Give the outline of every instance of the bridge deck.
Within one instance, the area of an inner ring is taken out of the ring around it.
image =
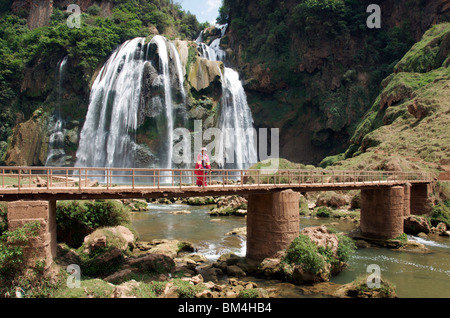
[[[156,198],[165,197],[169,198],[178,197],[217,196],[240,194],[238,195],[258,194],[289,189],[300,192],[348,190],[357,189],[370,189],[382,187],[390,187],[398,185],[405,185],[405,181],[376,181],[372,182],[323,183],[285,184],[266,184],[220,185],[210,185],[205,187],[193,186],[137,186],[133,187],[129,186],[118,186],[106,188],[106,186],[73,188],[65,187],[39,188],[36,187],[32,188],[23,187],[18,192],[16,188],[0,188],[0,201],[31,200],[73,200],[96,199]],[[429,183],[429,181],[413,181],[412,183]]]
[[[244,170],[211,170],[205,178],[209,185],[205,187],[196,186],[197,174],[198,170],[190,169],[146,169],[100,168],[48,167],[0,167],[0,201],[29,200],[68,200],[91,199],[128,198],[187,197],[194,196],[216,196],[236,194],[253,194],[290,189],[301,192],[316,191],[344,190],[382,187],[400,185],[407,183],[430,183],[433,178],[431,174],[418,172],[414,173],[375,171],[289,170],[266,169]]]

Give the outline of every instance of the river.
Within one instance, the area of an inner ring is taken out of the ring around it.
[[[450,238],[435,235],[431,240],[409,235],[409,239],[418,241],[430,249],[432,253],[426,254],[420,254],[409,252],[401,252],[386,248],[359,248],[348,262],[349,266],[339,274],[331,278],[330,282],[341,284],[345,284],[350,282],[367,271],[367,267],[372,264],[378,265],[381,270],[381,277],[386,279],[395,285],[398,298],[450,298]],[[245,240],[235,235],[225,235],[233,229],[246,226],[245,218],[236,216],[222,217],[212,217],[208,215],[209,206],[191,206],[179,204],[168,205],[151,203],[148,212],[132,213],[132,224],[139,234],[142,241],[149,241],[153,239],[172,239],[191,242],[196,248],[198,253],[205,255],[210,261],[215,261],[222,253],[231,252],[244,257],[247,249]],[[357,227],[354,223],[347,221],[340,221],[336,219],[301,217],[300,222],[300,229],[311,226],[326,225],[335,229],[339,232],[347,233]],[[284,292],[279,296],[292,298],[299,297],[306,297],[301,289],[278,281],[261,282],[265,287],[272,285],[283,286]],[[191,214],[171,214],[172,211],[188,210]],[[319,297],[322,295],[313,295]]]

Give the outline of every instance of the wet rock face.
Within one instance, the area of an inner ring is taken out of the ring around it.
[[[222,74],[223,64],[222,62],[210,61],[202,58],[198,58],[192,66],[191,64],[190,72],[188,76],[188,81],[192,88],[199,92],[200,91],[206,89],[211,86],[212,83],[216,81],[220,81]]]

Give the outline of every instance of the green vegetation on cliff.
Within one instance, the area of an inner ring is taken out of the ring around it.
[[[0,7],[0,75],[0,157],[2,159],[8,145],[8,139],[12,134],[16,123],[29,119],[35,110],[42,106],[45,112],[50,112],[59,105],[65,119],[82,121],[87,110],[91,78],[117,46],[125,41],[138,36],[147,36],[153,33],[165,34],[170,37],[178,37],[182,39],[194,39],[207,24],[200,24],[194,14],[184,12],[179,4],[163,0],[114,0],[110,14],[103,14],[98,6],[94,4],[81,14],[81,28],[68,28],[67,20],[71,13],[65,11],[66,7],[54,6],[49,25],[29,29],[27,22],[28,12],[21,10],[14,12],[10,10],[11,3]],[[55,92],[57,64],[67,55],[70,61],[67,83],[63,88],[64,100],[58,100]]]
[[[360,120],[370,108],[379,93],[381,81],[393,71],[394,67],[408,50],[432,24],[431,15],[437,21],[446,21],[448,14],[441,14],[432,3],[416,0],[406,2],[380,2],[382,25],[381,29],[369,29],[366,24],[368,16],[367,7],[371,1],[341,0],[262,1],[240,0],[224,0],[218,21],[230,23],[226,38],[222,42],[224,47],[231,50],[229,56],[234,65],[238,65],[247,81],[246,89],[256,126],[280,128],[280,149],[282,157],[295,162],[318,164],[324,157],[345,151],[350,145],[349,141],[357,128]]]
[[[382,85],[383,89],[365,116],[359,124],[351,140],[351,144],[346,152],[337,156],[326,158],[320,163],[323,167],[331,165],[335,168],[358,168],[390,170],[408,170],[421,168],[438,169],[440,164],[444,164],[450,156],[450,128],[449,124],[450,94],[449,86],[450,80],[450,23],[444,23],[435,26],[425,33],[421,41],[415,44],[394,67],[394,72],[383,80]]]

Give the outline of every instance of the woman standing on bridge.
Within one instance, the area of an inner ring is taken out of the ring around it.
[[[196,184],[199,186],[207,186],[206,178],[207,172],[204,170],[208,169],[211,170],[211,167],[209,157],[206,152],[206,148],[204,147],[203,147],[200,154],[198,154],[195,169],[195,174],[197,175],[197,179]]]

